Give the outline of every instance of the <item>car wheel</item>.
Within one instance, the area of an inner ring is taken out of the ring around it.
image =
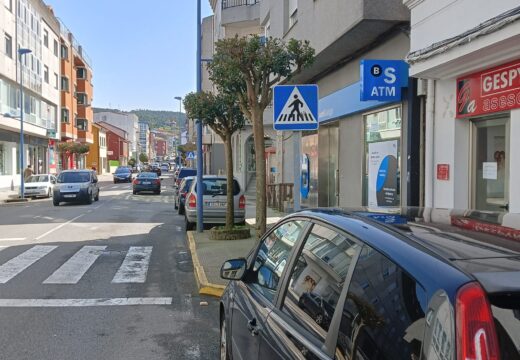
[[[87,196],[87,198],[86,203],[90,205],[91,203],[92,205],[93,199],[92,193],[88,193]]]
[[[59,206],[60,203],[59,200],[55,199],[53,199],[53,205],[55,206]]]
[[[95,201],[99,201],[99,191],[98,191],[94,199]]]
[[[323,316],[322,314],[318,314],[315,318],[315,320],[316,324],[321,325],[323,322]]]
[[[176,201],[174,203],[174,209],[177,210],[179,208]]]
[[[117,183],[114,179],[113,183],[116,184]]]
[[[185,217],[186,230],[189,231],[194,229],[194,227],[195,223],[189,221],[187,217]]]
[[[137,191],[133,190],[133,195],[136,195],[137,193]]]
[[[181,204],[179,205],[178,214],[183,215],[185,214],[185,210],[183,205]]]
[[[159,191],[155,191],[156,196],[157,195],[160,195],[161,194],[161,190],[157,190]]]
[[[47,197],[50,198],[53,196],[53,193],[51,188],[48,189]]]
[[[230,356],[228,352],[227,335],[227,331],[225,317],[223,316],[221,321],[220,332],[220,359],[223,360],[229,360]]]

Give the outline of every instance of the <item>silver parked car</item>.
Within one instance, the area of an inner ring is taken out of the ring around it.
[[[62,202],[84,202],[88,204],[99,200],[99,189],[97,176],[95,172],[90,170],[65,170],[59,174],[53,189],[53,205],[58,206]]]
[[[25,197],[35,197],[39,196],[48,197],[52,197],[52,190],[54,185],[56,181],[56,177],[51,174],[38,174],[29,176],[24,182],[24,193]]]
[[[205,175],[203,178],[203,224],[225,224],[226,219],[227,199],[226,189],[227,185],[227,181],[226,177],[214,175]],[[185,218],[187,230],[192,230],[197,221],[197,212],[196,205],[198,201],[196,191],[196,180],[194,180],[186,197],[185,202]],[[243,224],[245,221],[245,196],[237,180],[234,179],[233,193],[234,203],[234,224]]]

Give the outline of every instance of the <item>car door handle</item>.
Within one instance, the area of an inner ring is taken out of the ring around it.
[[[254,319],[249,320],[247,324],[247,327],[250,332],[252,336],[257,336],[259,333],[259,328],[257,324],[256,318],[252,318]]]

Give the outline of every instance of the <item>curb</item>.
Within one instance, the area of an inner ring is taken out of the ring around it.
[[[187,237],[188,241],[189,249],[191,253],[194,270],[194,273],[198,288],[199,288],[199,294],[203,295],[207,295],[217,297],[221,297],[226,287],[223,285],[215,284],[208,282],[203,266],[200,263],[198,256],[196,252],[196,247],[192,231],[187,231]]]

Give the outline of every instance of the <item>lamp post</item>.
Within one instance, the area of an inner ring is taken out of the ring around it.
[[[24,109],[23,86],[23,75],[22,56],[33,52],[29,49],[21,48],[18,51],[20,67],[20,198],[23,199],[25,198],[24,185],[24,132],[23,128],[24,120]]]
[[[202,121],[197,119],[197,195],[197,232],[203,232],[203,188],[202,184],[203,176],[202,132]],[[196,72],[197,93],[201,93],[201,63],[202,65],[201,56],[201,0],[197,0],[197,49]]]
[[[181,145],[181,134],[180,119],[182,108],[182,97],[178,96],[174,98],[177,100],[179,100],[179,117],[177,123],[178,137],[178,141],[177,146]]]

